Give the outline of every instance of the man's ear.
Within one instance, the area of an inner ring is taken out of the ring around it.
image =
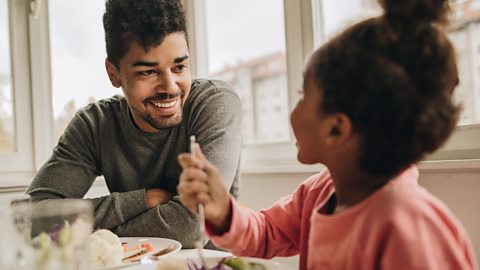
[[[353,132],[353,127],[349,117],[342,113],[337,113],[329,117],[329,133],[327,139],[327,143],[333,145],[337,145],[342,144],[346,142],[350,139]]]
[[[121,87],[121,81],[119,77],[117,69],[113,63],[111,63],[106,57],[105,62],[105,67],[109,78],[112,85],[113,86],[117,88]]]

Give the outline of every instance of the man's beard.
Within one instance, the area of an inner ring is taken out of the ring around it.
[[[153,127],[158,130],[166,129],[179,125],[182,120],[182,109],[180,109],[175,115],[164,119],[155,119],[150,113],[146,112],[142,113],[137,111],[143,120],[149,124]]]
[[[185,90],[181,90],[176,93],[172,94],[166,93],[159,93],[154,96],[149,97],[144,100],[144,105],[155,101],[159,102],[173,98],[182,97],[177,101],[182,103],[180,103],[180,110],[174,115],[170,117],[163,118],[157,119],[152,116],[149,112],[145,111],[143,112],[135,108],[134,108],[138,115],[146,122],[154,128],[158,130],[167,129],[177,125],[182,121],[182,112],[183,108],[182,99],[185,95]]]

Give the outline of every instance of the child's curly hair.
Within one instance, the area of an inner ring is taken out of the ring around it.
[[[458,78],[454,50],[441,28],[445,22],[449,11],[448,0],[379,0],[385,11],[382,16],[363,21],[349,28],[316,51],[312,57],[309,73],[316,82],[322,96],[321,110],[327,113],[343,112],[351,119],[355,132],[360,136],[362,143],[359,155],[359,163],[364,170],[370,173],[380,175],[393,175],[409,165],[422,159],[427,154],[439,148],[451,134],[456,125],[459,108],[452,100],[453,91],[458,83]]]
[[[105,33],[106,48],[108,60],[118,68],[120,59],[124,56],[132,42],[136,42],[142,46],[145,50],[152,46],[160,44],[167,35],[176,32],[182,32],[186,34],[185,14],[180,0],[107,0],[105,5],[106,9],[103,18]]]

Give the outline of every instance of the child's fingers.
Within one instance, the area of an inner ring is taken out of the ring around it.
[[[195,153],[196,157],[203,161],[207,161],[207,160],[204,155],[201,149],[199,144],[197,143],[195,143]]]
[[[195,167],[186,167],[182,172],[180,176],[180,182],[189,182],[200,181],[206,183],[208,180],[208,176],[206,172]]]
[[[192,196],[198,193],[208,193],[209,191],[209,187],[206,182],[202,181],[182,181],[178,184],[177,189],[178,193],[182,195]]]
[[[194,188],[190,187],[183,185],[185,186],[179,187],[182,191],[181,193],[179,192],[180,196],[180,200],[182,204],[188,208],[191,212],[196,214],[197,212],[197,208],[198,204],[205,204],[211,201],[210,196],[205,192],[193,192],[191,191],[198,188]]]
[[[203,162],[197,158],[188,153],[183,153],[178,155],[177,159],[181,167],[184,169],[188,167],[193,167],[202,168],[203,166]]]

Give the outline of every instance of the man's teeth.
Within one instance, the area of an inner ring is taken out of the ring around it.
[[[176,104],[177,100],[175,100],[173,101],[164,103],[156,102],[152,102],[153,105],[160,108],[166,108],[174,106]]]

